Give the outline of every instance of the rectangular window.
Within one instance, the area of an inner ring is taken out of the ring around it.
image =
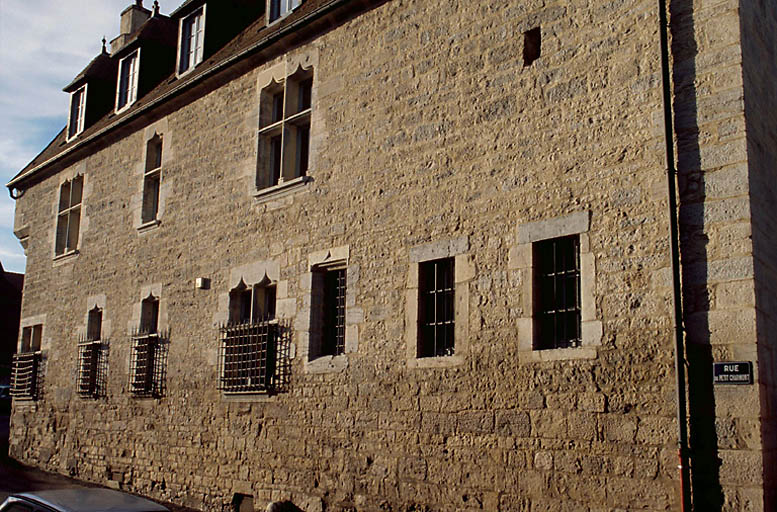
[[[345,353],[345,329],[347,278],[347,271],[344,263],[330,265],[312,268],[311,325],[311,333],[309,361],[324,356],[337,356]]]
[[[159,203],[161,180],[162,146],[162,139],[159,135],[155,135],[147,144],[146,163],[144,177],[143,195],[142,216],[141,220],[143,224],[157,220],[159,208]]]
[[[203,60],[204,38],[204,6],[181,20],[179,51],[179,60],[178,73],[181,74],[193,68]]]
[[[86,99],[86,85],[71,94],[70,115],[68,125],[68,139],[72,138],[79,134],[83,131],[84,126]]]
[[[85,398],[97,398],[103,390],[104,383],[101,378],[105,376],[101,369],[105,362],[103,357],[102,328],[102,311],[98,306],[88,312],[86,338],[81,340],[78,345],[78,364],[77,391],[79,395]]]
[[[534,244],[535,278],[537,297],[534,316],[537,333],[535,337],[535,350],[578,347],[581,341],[581,308],[579,235],[564,237],[540,241]]]
[[[418,349],[417,358],[449,356],[454,354],[455,287],[454,282],[454,258],[446,258],[419,263],[419,270]]]
[[[116,110],[119,111],[135,102],[137,98],[138,72],[139,58],[140,49],[138,49],[120,61],[117,89]]]
[[[37,399],[40,363],[41,359],[42,329],[42,324],[22,328],[22,341],[20,351],[13,356],[11,378],[11,394],[14,398],[32,400]]]
[[[73,180],[63,183],[60,189],[60,194],[56,234],[55,255],[60,255],[77,250],[81,212],[81,206],[83,187],[83,176],[77,176]]]
[[[270,187],[307,175],[310,155],[310,144],[313,71],[300,69],[281,83],[273,83],[261,92],[260,106],[259,157],[256,184],[258,189]]]
[[[166,334],[159,331],[159,299],[150,294],[141,304],[140,326],[137,331],[133,334],[130,361],[130,390],[134,397],[151,397],[160,398],[164,393],[167,342]]]
[[[268,0],[269,4],[268,10],[269,14],[269,22],[271,23],[287,15],[299,6],[302,2],[302,0]]]

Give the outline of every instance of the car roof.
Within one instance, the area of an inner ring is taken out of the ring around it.
[[[49,490],[15,494],[14,496],[30,500],[62,512],[169,512],[167,508],[148,499],[108,489],[94,488],[70,488],[68,489]]]

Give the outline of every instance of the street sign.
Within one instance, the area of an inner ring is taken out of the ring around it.
[[[715,362],[713,365],[713,382],[716,384],[729,384],[746,385],[753,384],[753,367],[752,362]]]

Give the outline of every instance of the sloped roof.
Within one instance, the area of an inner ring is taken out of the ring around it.
[[[113,70],[116,66],[103,46],[103,52],[96,57],[76,76],[74,80],[63,89],[64,92],[71,92],[84,81],[90,78],[107,78],[111,75]]]
[[[168,77],[152,90],[139,99],[128,109],[117,115],[112,112],[84,130],[77,138],[67,142],[65,128],[50,142],[48,146],[7,184],[8,189],[13,189],[60,159],[79,149],[94,143],[96,139],[134,119],[141,113],[145,113],[184,92],[207,77],[228,69],[241,60],[259,51],[284,52],[287,47],[280,39],[289,36],[293,37],[296,31],[338,9],[354,5],[364,9],[383,3],[388,0],[306,0],[299,8],[281,20],[267,27],[264,17],[259,18],[213,55],[201,63],[192,72],[177,78],[175,69],[171,69]],[[197,0],[187,0],[177,10]]]

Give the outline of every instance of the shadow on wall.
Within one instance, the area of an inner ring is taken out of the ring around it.
[[[758,341],[758,369],[760,398],[761,438],[763,449],[764,510],[777,510],[777,341],[774,334],[777,330],[777,239],[773,236],[777,228],[777,220],[774,215],[774,206],[777,202],[777,134],[775,130],[777,106],[777,99],[774,94],[774,78],[777,74],[777,15],[772,0],[740,0],[740,34],[742,49],[746,132],[748,136],[747,154],[749,167],[750,207],[752,218],[752,235],[754,259],[756,326]]]
[[[718,452],[718,439],[715,426],[715,399],[711,374],[713,360],[709,332],[710,299],[708,285],[708,238],[705,232],[704,212],[705,204],[705,178],[701,166],[696,86],[696,61],[698,57],[693,0],[675,0],[670,3],[672,54],[674,58],[673,74],[674,92],[675,131],[677,138],[677,160],[679,187],[679,220],[686,341],[686,360],[688,368],[688,399],[691,484],[695,510],[718,511],[723,507],[723,497],[720,482],[720,460]]]

